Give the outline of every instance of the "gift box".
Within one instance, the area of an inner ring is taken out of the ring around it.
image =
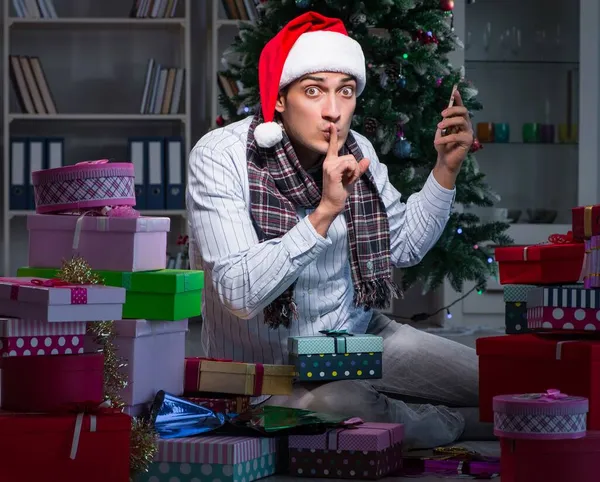
[[[521,336],[499,336],[480,338],[476,341],[476,350],[479,357],[479,398],[480,420],[484,422],[493,422],[493,397],[507,394],[542,393],[551,387],[573,396],[586,397],[589,401],[590,410],[587,417],[588,430],[600,430],[600,386],[597,382],[600,378],[600,340],[545,337],[533,334],[525,334]]]
[[[278,439],[272,438],[221,436],[199,436],[164,440],[160,439],[158,443],[158,451],[147,473],[139,475],[135,482],[150,482],[163,481],[194,482],[199,481],[242,482],[260,479],[275,474],[277,466],[277,451]]]
[[[166,268],[167,234],[170,228],[170,219],[165,217],[140,217],[136,218],[92,216],[56,215],[29,215],[27,219],[27,227],[29,231],[29,250],[28,265],[43,268],[60,268],[64,259],[69,259],[76,253],[87,261],[91,268],[97,270],[132,271],[158,270]]]
[[[93,270],[103,280],[105,285],[126,288],[126,301],[123,307],[123,318],[154,320],[181,320],[201,315],[201,297],[204,284],[204,271],[165,269],[145,272],[126,272]],[[16,272],[20,276],[35,276],[52,278],[56,276],[58,269],[46,268],[22,267]]]
[[[245,363],[236,362],[225,360],[217,360],[195,357],[185,358],[184,389],[185,394],[192,394],[198,392],[216,392],[240,395],[291,395],[295,370],[295,366],[285,365],[276,365]]]
[[[175,395],[183,393],[184,364],[185,356],[185,338],[188,327],[188,321],[167,322],[140,320],[117,320],[113,325],[116,335],[114,342],[118,355],[128,364],[122,369],[128,380],[128,385],[119,392],[124,404],[133,406],[138,404],[150,402],[159,390],[164,390]],[[97,351],[93,336],[89,335],[85,339],[85,349],[88,353]]]
[[[402,424],[378,423],[363,423],[349,428],[334,429],[324,434],[316,435],[293,435],[289,437],[290,475],[295,476],[324,477],[333,478],[378,479],[393,473],[402,467],[402,443],[404,431]]]
[[[0,319],[0,337],[42,337],[39,341],[40,345],[44,344],[43,337],[49,336],[66,335],[85,335],[87,322],[51,322],[14,318]]]
[[[499,437],[518,439],[550,440],[563,439],[574,439],[584,437],[586,433],[586,417],[589,407],[588,400],[583,397],[574,397],[563,394],[558,390],[552,389],[538,394],[533,393],[497,396],[493,398],[494,422],[494,434]]]
[[[317,382],[347,379],[380,379],[382,375],[382,364],[383,338],[372,335],[354,335],[343,332],[330,331],[321,336],[288,337],[289,364],[295,366],[297,379],[301,381],[313,381]]]
[[[559,331],[563,330],[583,332],[588,331],[595,331],[600,329],[600,290],[586,289],[580,286],[574,287],[540,287],[528,292],[527,313],[528,326],[530,330],[539,331]]]
[[[504,299],[505,303],[505,332],[508,334],[518,334],[530,332],[527,325],[527,292],[537,286],[535,285],[508,284],[503,286]]]
[[[132,163],[111,163],[107,160],[81,162],[73,165],[49,169],[45,169],[32,172],[32,181],[35,198],[36,212],[42,214],[72,210],[83,210],[93,208],[101,208],[107,206],[135,206],[136,202],[134,186],[135,181],[134,167]]]
[[[591,238],[584,241],[585,247],[585,258],[583,272],[583,282],[585,288],[596,288],[600,287],[600,236],[592,236]]]
[[[572,208],[572,227],[574,239],[581,241],[585,239],[589,239],[593,236],[600,235],[600,205],[589,205],[587,206],[580,206]]]
[[[114,320],[122,318],[122,308],[125,301],[125,290],[121,288],[98,285],[73,285],[54,279],[43,279],[24,277],[14,277],[12,278],[0,278],[0,313],[5,316],[33,320],[53,322]]]
[[[539,481],[556,482],[597,482],[600,469],[600,432],[591,431],[583,438],[572,440],[518,440],[502,438],[500,442],[501,450],[501,457],[500,470],[502,482],[535,482]]]
[[[403,455],[401,475],[407,477],[411,477],[427,475],[436,475],[441,477],[456,478],[461,478],[465,476],[470,476],[476,479],[491,479],[495,475],[500,474],[500,458],[480,457],[476,459],[466,459],[442,457],[414,457]]]
[[[501,284],[535,284],[542,285],[575,283],[580,279],[584,257],[584,243],[552,243],[527,246],[504,246],[495,248],[495,256],[499,269],[499,280]]]
[[[54,415],[0,413],[0,451],[2,463],[0,474],[0,482],[108,482],[129,482],[131,418],[123,413],[114,413],[109,409],[74,408],[69,411]]]
[[[52,412],[74,404],[87,403],[91,401],[99,404],[103,399],[103,376],[104,358],[102,354],[74,354],[68,355],[8,357],[3,359],[0,391],[2,394],[1,407],[6,410],[21,412]]]
[[[203,393],[196,396],[187,396],[182,398],[197,404],[202,405],[216,413],[229,414],[231,413],[238,414],[245,412],[249,407],[250,396],[238,396],[220,393]]]

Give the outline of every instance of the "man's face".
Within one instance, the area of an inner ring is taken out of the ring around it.
[[[345,74],[329,72],[321,72],[307,75],[290,84],[285,94],[280,94],[277,102],[276,109],[281,115],[286,132],[296,147],[314,153],[324,155],[327,151],[329,143],[329,126],[332,122],[338,128],[338,151],[345,142],[347,138],[356,104],[356,82],[354,78]]]

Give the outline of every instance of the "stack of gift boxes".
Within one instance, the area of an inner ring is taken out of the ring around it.
[[[222,482],[238,482],[266,477],[286,467],[292,475],[298,476],[361,479],[378,479],[396,471],[401,467],[401,451],[404,427],[400,424],[371,423],[360,420],[349,428],[337,428],[327,434],[313,435],[294,435],[287,438],[285,453],[281,453],[281,438],[273,438],[202,435],[184,438],[160,439],[158,452],[148,472],[139,478],[137,482],[168,481],[173,477],[182,482],[191,482],[195,480],[218,480]],[[254,397],[291,394],[296,381],[307,383],[340,380],[381,378],[383,342],[381,337],[369,335],[351,335],[345,332],[324,332],[319,336],[289,338],[289,365],[252,364],[202,358],[186,358],[185,365],[184,398],[203,405],[214,411],[231,415],[245,411]]]
[[[600,267],[597,249],[600,244],[600,206],[581,206],[572,209],[572,232],[552,235],[547,242],[536,245],[495,248],[506,305],[506,335],[479,339],[477,345],[480,374],[480,419],[485,422],[494,422],[495,432],[501,439],[502,454],[501,473],[503,482],[540,480],[592,482],[600,469],[600,387],[600,337],[600,290],[597,283]]]
[[[131,415],[141,414],[160,389],[182,395],[187,319],[200,314],[203,273],[198,271],[166,270],[166,248],[171,219],[140,216],[132,207],[135,203],[133,165],[96,161],[33,173],[37,214],[28,215],[29,245],[28,267],[19,269],[17,277],[0,279],[0,316],[8,317],[0,322],[2,359],[0,431],[0,452],[3,463],[1,479],[28,482],[46,479],[129,482],[130,476]],[[125,405],[124,410],[106,405],[104,389],[104,355],[85,325],[102,321],[114,321],[116,355],[122,360],[122,374],[127,383],[119,395]],[[75,263],[62,264],[74,259],[85,260],[92,273],[98,275],[102,284],[69,283],[59,278],[59,271],[67,266],[72,272],[82,268]]]

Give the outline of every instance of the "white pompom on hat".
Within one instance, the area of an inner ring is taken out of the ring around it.
[[[341,20],[323,16],[315,12],[307,12],[289,22],[262,50],[259,62],[259,85],[263,122],[255,127],[254,136],[258,145],[265,148],[271,147],[282,140],[283,134],[280,125],[274,120],[276,104],[279,92],[285,86],[307,74],[318,72],[338,72],[353,76],[357,83],[357,95],[361,95],[366,83],[365,58],[360,44],[349,37]]]

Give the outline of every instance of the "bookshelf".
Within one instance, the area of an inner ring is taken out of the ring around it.
[[[2,5],[2,42],[3,146],[2,247],[2,276],[12,276],[27,260],[27,241],[26,216],[34,211],[26,209],[11,209],[10,196],[11,174],[11,137],[64,138],[63,164],[74,164],[81,161],[106,158],[117,161],[129,160],[128,138],[151,137],[182,137],[184,155],[186,159],[194,140],[192,136],[191,67],[192,60],[191,45],[192,0],[162,0],[151,4],[177,5],[170,14],[158,11],[143,13],[138,17],[130,12],[133,0],[54,0],[57,15],[25,16],[16,11],[14,0],[3,0]],[[39,57],[47,84],[57,108],[57,113],[29,113],[21,108],[11,77],[11,56]],[[150,57],[165,68],[183,69],[184,73],[177,110],[167,109],[167,113],[142,113],[141,105]],[[174,248],[178,235],[186,232],[186,213],[184,209],[141,209],[142,215],[167,216],[173,218],[168,247]],[[38,0],[39,6],[52,0]],[[146,0],[141,0],[138,5],[149,4]],[[183,185],[187,174],[184,169]]]

